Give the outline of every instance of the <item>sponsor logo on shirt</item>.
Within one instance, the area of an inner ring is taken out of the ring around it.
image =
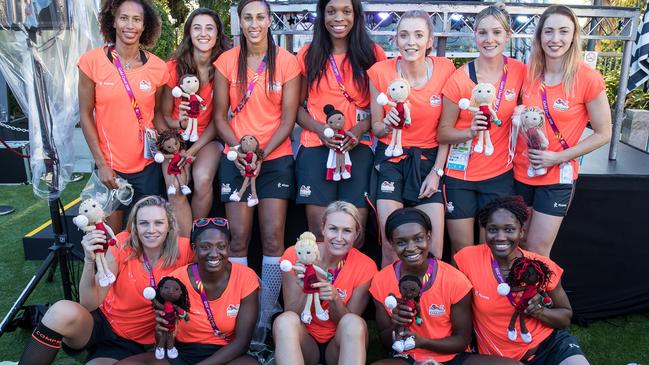
[[[428,311],[430,316],[440,316],[445,314],[446,313],[445,306],[444,304],[439,304],[441,305],[435,304],[431,304]]]
[[[454,211],[454,207],[453,202],[449,201],[446,205],[447,210],[450,214],[451,213]]]
[[[149,92],[152,90],[152,86],[150,82],[146,80],[142,80],[139,84],[139,89],[144,92]]]
[[[221,194],[230,194],[231,192],[231,188],[229,183],[222,183],[221,186]]]
[[[113,82],[109,81],[99,81],[99,85],[102,86],[106,86],[110,87],[116,85]]]
[[[340,298],[344,300],[347,296],[347,291],[340,288],[336,288],[336,290]]]
[[[311,194],[311,187],[309,186],[302,185],[299,190],[299,196],[304,197],[309,197]]]
[[[437,106],[441,105],[441,97],[438,95],[432,95],[429,100],[431,106]]]
[[[290,186],[289,184],[281,183],[278,182],[277,185],[278,188],[289,188]]]
[[[384,181],[383,181],[380,187],[381,191],[385,193],[393,193],[395,189],[394,184],[394,182]]]
[[[567,204],[562,203],[554,202],[553,207],[556,208],[563,208],[567,207]]]
[[[567,100],[564,100],[560,98],[557,98],[554,103],[553,106],[554,109],[560,111],[567,111],[569,108],[569,104]]]
[[[482,299],[489,300],[491,300],[489,296],[485,295],[477,290],[476,288],[474,291],[474,296],[478,297]]]
[[[508,89],[510,90],[506,90],[504,94],[505,98],[505,100],[510,101],[514,100],[515,96],[516,98],[516,93],[514,89]]]
[[[237,316],[239,309],[239,304],[229,304],[226,309],[226,314],[227,316],[232,318]]]

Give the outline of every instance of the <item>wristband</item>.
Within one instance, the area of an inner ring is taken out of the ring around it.
[[[191,157],[187,157],[186,160],[186,161],[188,164],[192,164],[193,163],[193,159]]]

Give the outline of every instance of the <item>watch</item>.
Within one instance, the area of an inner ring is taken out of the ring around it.
[[[444,170],[441,168],[439,168],[437,169],[433,167],[433,169],[438,176],[440,177],[444,176]]]

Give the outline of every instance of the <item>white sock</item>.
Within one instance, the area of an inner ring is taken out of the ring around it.
[[[247,257],[230,257],[227,259],[231,262],[240,264],[246,266],[248,266],[248,261]]]
[[[260,318],[260,325],[270,328],[271,324],[271,318],[275,311],[277,304],[281,287],[282,279],[282,274],[279,263],[280,263],[280,257],[263,256],[262,265],[262,285],[260,305],[261,305]]]

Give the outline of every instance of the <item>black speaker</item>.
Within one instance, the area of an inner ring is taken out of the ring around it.
[[[24,158],[19,156],[11,150],[7,148],[4,144],[0,143],[0,172],[0,184],[28,184],[31,180],[31,172],[28,158]],[[17,152],[24,155],[29,155],[29,141],[7,141],[7,145]]]

